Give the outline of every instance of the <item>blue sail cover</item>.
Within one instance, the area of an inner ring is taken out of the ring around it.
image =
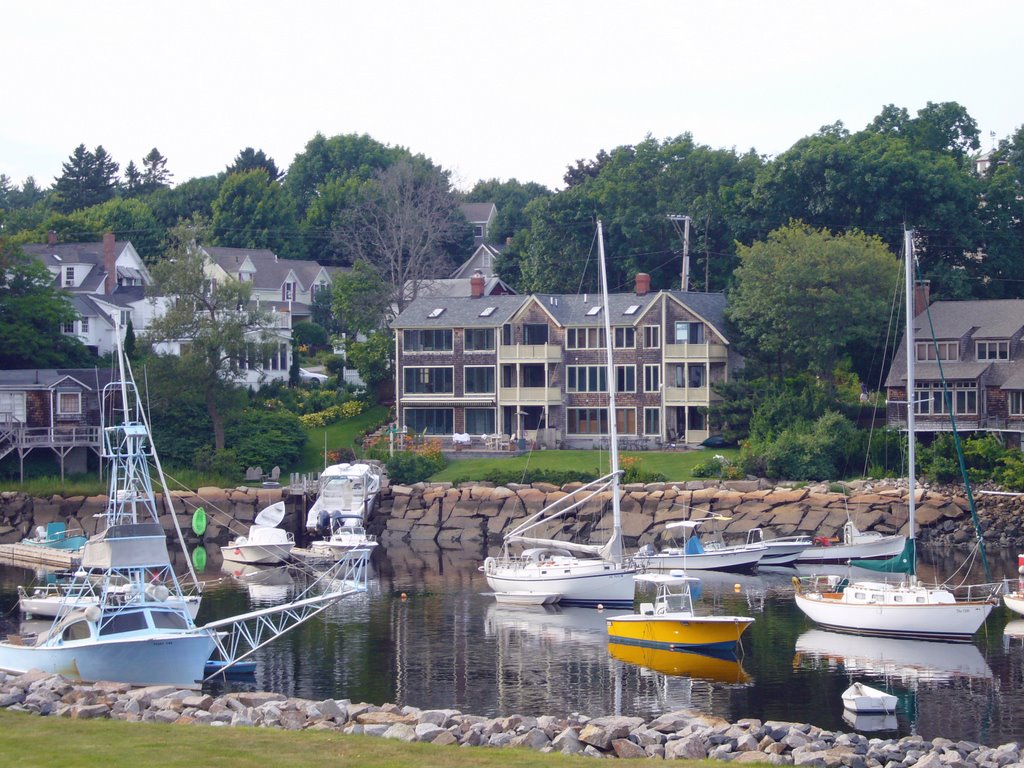
[[[705,553],[700,539],[698,536],[694,535],[687,540],[685,547],[685,553],[695,555]]]

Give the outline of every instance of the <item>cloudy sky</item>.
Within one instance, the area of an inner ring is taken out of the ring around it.
[[[48,186],[76,145],[103,146],[123,168],[155,146],[165,155],[176,182],[219,172],[246,146],[259,147],[285,168],[314,134],[367,133],[381,142],[405,146],[450,170],[463,189],[482,178],[519,179],[559,187],[566,165],[615,146],[690,132],[699,143],[775,155],[825,124],[841,121],[851,130],[862,128],[889,102],[915,113],[929,101],[957,101],[979,124],[985,149],[1024,123],[1024,2],[993,0],[975,6],[946,0],[825,0],[628,2],[535,0],[323,1],[136,0],[108,1],[5,0],[0,8],[4,119],[0,120],[0,171],[20,183],[27,175]]]

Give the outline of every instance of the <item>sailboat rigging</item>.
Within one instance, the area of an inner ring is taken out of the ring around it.
[[[481,568],[491,589],[496,593],[514,599],[559,600],[565,604],[602,605],[606,607],[632,607],[635,569],[624,557],[619,485],[621,473],[618,462],[618,441],[615,401],[615,374],[612,352],[613,335],[611,328],[602,223],[598,220],[597,234],[606,357],[605,362],[608,387],[608,422],[610,446],[610,472],[541,510],[506,534],[500,556],[487,558]],[[614,525],[609,541],[603,545],[585,544],[528,536],[532,530],[581,508],[591,499],[603,493],[610,493]],[[513,555],[509,547],[516,545],[525,547],[520,555]]]
[[[918,582],[916,576],[916,549],[915,510],[918,497],[915,474],[915,412],[916,408],[914,323],[913,232],[909,230],[905,233],[906,370],[908,461],[908,540],[902,559],[906,560],[907,579],[897,584],[881,581],[857,581],[842,585],[838,576],[830,577],[826,583],[819,580],[805,591],[797,581],[796,604],[807,616],[820,625],[840,631],[871,635],[969,641],[985,621],[995,603],[990,589],[981,596],[960,600],[944,585],[926,586]]]

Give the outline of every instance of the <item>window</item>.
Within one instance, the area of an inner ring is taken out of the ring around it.
[[[464,388],[465,394],[482,394],[495,392],[495,370],[493,366],[468,366],[464,368]]]
[[[625,315],[634,315],[639,309],[641,305],[632,304],[622,313]]]
[[[405,410],[405,425],[409,432],[433,434],[453,434],[453,409],[447,408],[410,408]]]
[[[660,326],[652,325],[644,326],[644,344],[645,348],[650,349],[660,348]]]
[[[517,377],[516,374],[516,365],[503,365],[501,368],[501,386],[507,388],[511,388],[516,386]]]
[[[153,626],[158,629],[188,629],[187,623],[182,615],[176,611],[166,610],[153,610],[150,614]]]
[[[81,322],[81,332],[86,335],[89,331],[90,322],[88,317],[82,317]]]
[[[26,420],[26,396],[24,392],[0,392],[0,413],[6,417],[9,415],[15,420],[24,423]]]
[[[74,287],[75,283],[75,268],[72,266],[65,267],[64,282],[64,287]]]
[[[915,399],[915,413],[919,415],[949,415],[946,395],[940,382],[936,384],[925,384],[918,387]],[[978,411],[978,388],[976,382],[955,382],[947,385],[949,400],[952,404],[954,415],[976,415]]]
[[[567,366],[567,392],[607,392],[607,372],[605,366]]]
[[[131,612],[124,612],[115,614],[101,624],[99,631],[100,636],[105,635],[118,634],[148,629],[144,613],[140,611],[133,611]]]
[[[497,308],[493,306],[488,306],[478,314],[479,317],[490,317]]]
[[[547,344],[549,339],[549,329],[547,324],[540,323],[538,324],[524,324],[523,329],[523,343],[527,345],[536,345]]]
[[[445,311],[446,307],[440,307],[432,309],[428,314],[427,318],[436,318],[440,316]]]
[[[915,344],[915,350],[916,360],[924,362],[939,360],[944,361],[956,361],[959,357],[959,346],[958,342],[947,342],[934,343],[930,342],[919,342]],[[938,350],[938,357],[936,357],[936,347]]]
[[[590,349],[603,348],[605,345],[605,334],[603,328],[591,327],[572,327],[567,329],[566,334],[566,349]]]
[[[494,328],[465,328],[464,347],[466,351],[493,351],[495,346],[494,341]]]
[[[78,621],[65,628],[62,635],[62,640],[67,641],[83,640],[90,639],[91,635],[88,621]]]
[[[599,314],[602,308],[599,304],[590,308],[586,313],[587,316],[595,316]]]
[[[644,408],[644,434],[651,435],[660,434],[660,408]]]
[[[452,351],[452,329],[418,329],[416,330],[404,330],[403,335],[403,347],[405,352],[419,352]]]
[[[295,284],[292,282],[284,282],[282,289],[282,301],[289,301],[295,299]]]
[[[656,364],[649,364],[644,366],[644,392],[656,392],[660,390],[660,366]]]
[[[130,320],[131,318],[131,310],[121,310],[119,319],[120,327],[125,328]]]
[[[472,434],[494,434],[496,431],[495,409],[470,408],[465,409],[465,432]]]
[[[699,408],[691,407],[687,409],[687,430],[702,431],[706,429],[706,416]]]
[[[504,324],[502,327],[502,344],[508,346],[513,345],[513,329],[511,324]]]
[[[449,367],[407,367],[404,371],[405,394],[454,394],[453,379],[453,369]]]
[[[57,414],[62,416],[73,415],[81,415],[81,394],[78,392],[57,392]]]
[[[69,322],[65,322],[61,324],[61,330],[63,334],[75,334],[75,324],[73,320]]]
[[[632,365],[615,365],[616,383],[616,392],[623,393],[627,393],[636,392],[636,366]]]
[[[625,434],[637,434],[636,423],[636,408],[616,408],[616,429],[618,433]]]
[[[635,348],[635,329],[632,327],[617,327],[613,329],[614,339],[614,348],[621,349]]]
[[[1024,391],[1010,391],[1008,394],[1008,413],[1012,416],[1024,416]],[[0,410],[3,410],[2,405],[0,405]]]
[[[595,435],[608,433],[607,409],[599,408],[567,408],[567,431],[571,434]]]
[[[672,364],[668,366],[667,376],[666,378],[668,382],[671,382],[670,386],[678,388],[683,388],[686,386],[685,369],[685,364]]]
[[[544,364],[525,364],[520,366],[520,372],[521,386],[527,388],[537,388],[547,386],[547,376]]]
[[[976,349],[976,356],[978,361],[1009,361],[1009,341],[978,341]]]
[[[474,238],[482,238],[484,235],[484,226],[480,224],[474,224],[473,226]]]
[[[687,386],[693,388],[700,388],[705,386],[707,381],[705,364],[690,364],[688,367],[688,381]]]
[[[697,322],[676,321],[675,324],[675,343],[680,344],[688,343],[691,344],[703,344],[705,340],[704,333],[704,324]]]

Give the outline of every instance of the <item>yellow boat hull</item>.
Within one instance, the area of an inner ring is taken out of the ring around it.
[[[695,649],[730,650],[736,645],[744,631],[753,623],[753,619],[746,617],[718,616],[675,618],[671,614],[655,615],[631,615],[607,619],[608,634],[612,642],[645,646],[670,650]]]

